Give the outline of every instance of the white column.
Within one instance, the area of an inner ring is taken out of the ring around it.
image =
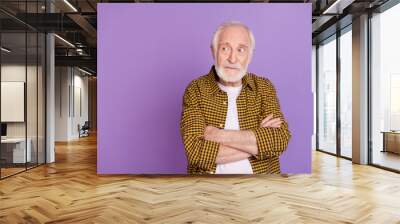
[[[46,69],[46,163],[50,163],[55,162],[55,147],[54,143],[55,125],[55,47],[54,34],[50,33],[46,35],[46,60],[47,64]],[[47,8],[47,12],[53,12],[54,8],[53,4],[48,0],[46,6]]]
[[[353,51],[352,60],[353,65],[352,68],[353,72],[352,83],[352,93],[353,97],[352,104],[352,162],[359,164],[367,164],[368,162],[368,109],[368,42],[368,15],[365,14],[353,19],[352,30],[352,53]]]

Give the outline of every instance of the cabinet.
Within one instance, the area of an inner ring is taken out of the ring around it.
[[[382,132],[383,134],[383,152],[390,152],[398,154],[400,154],[400,131],[392,131],[388,132]]]

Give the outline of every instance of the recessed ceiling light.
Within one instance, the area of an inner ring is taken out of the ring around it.
[[[1,51],[3,51],[7,53],[10,53],[12,51],[4,47],[1,47]]]
[[[79,70],[82,72],[91,76],[92,74],[87,71],[82,69],[78,67],[78,71]]]
[[[346,8],[354,2],[356,0],[336,0],[325,10],[324,11],[322,14],[342,14],[344,9]]]
[[[64,0],[64,1],[73,11],[78,12],[78,10],[69,2],[67,1],[69,0]]]
[[[68,45],[74,48],[75,48],[75,45],[74,45],[70,42],[60,36],[56,34],[53,35]]]

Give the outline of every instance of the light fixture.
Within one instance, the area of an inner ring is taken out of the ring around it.
[[[79,70],[84,73],[90,76],[94,75],[89,72],[78,67],[78,71]]]
[[[56,37],[68,45],[74,48],[75,48],[75,45],[74,45],[65,39],[60,36],[56,34],[54,34],[55,36]]]
[[[83,49],[79,48],[77,48],[76,51],[78,55],[84,55]]]
[[[326,14],[330,13],[331,10],[335,7],[336,7],[340,0],[337,0],[325,10],[324,11],[322,14]]]
[[[342,14],[344,9],[354,2],[356,0],[337,0],[325,10],[324,11],[322,14],[326,15],[327,14]]]
[[[10,53],[12,51],[4,47],[1,47],[1,51],[3,51],[7,53]]]
[[[69,2],[67,1],[69,0],[64,0],[64,3],[68,5],[74,12],[78,12],[78,10]]]

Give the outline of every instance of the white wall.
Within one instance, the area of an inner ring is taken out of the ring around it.
[[[7,64],[1,66],[1,81],[4,82],[11,81],[26,82],[25,78],[26,74],[26,68],[24,63],[24,65],[14,64]],[[7,133],[8,137],[24,137],[25,135],[25,123],[23,122],[7,122]],[[32,66],[28,66],[28,75],[32,73],[29,70],[32,70]],[[6,108],[1,108],[1,110],[6,110]]]
[[[68,102],[69,98],[68,94],[69,90],[70,79],[69,70],[67,67],[56,67],[55,70],[55,141],[68,141],[68,122],[67,124],[69,113],[68,108],[70,107]]]
[[[88,119],[88,77],[86,76],[76,68],[68,67],[56,67],[55,100],[55,140],[58,141],[67,141],[79,138],[78,128],[78,124],[83,125]]]
[[[73,88],[70,89],[74,91],[73,92],[71,98],[74,102],[71,101],[71,121],[70,119],[71,124],[70,135],[74,138],[79,138],[78,127],[78,123],[81,127],[88,119],[88,76],[82,76],[80,72],[75,69],[74,72]]]
[[[1,66],[1,82],[9,82],[14,81],[23,82],[27,83],[25,79],[27,74],[28,81],[27,94],[27,103],[28,137],[31,133],[35,133],[36,137],[36,128],[37,116],[36,111],[37,107],[36,88],[36,66],[28,66],[16,64],[6,64]],[[7,133],[8,137],[25,137],[25,130],[26,122],[7,122]],[[2,108],[2,110],[6,110],[6,108]],[[41,73],[41,68],[38,72]],[[39,105],[40,108],[43,105]]]

